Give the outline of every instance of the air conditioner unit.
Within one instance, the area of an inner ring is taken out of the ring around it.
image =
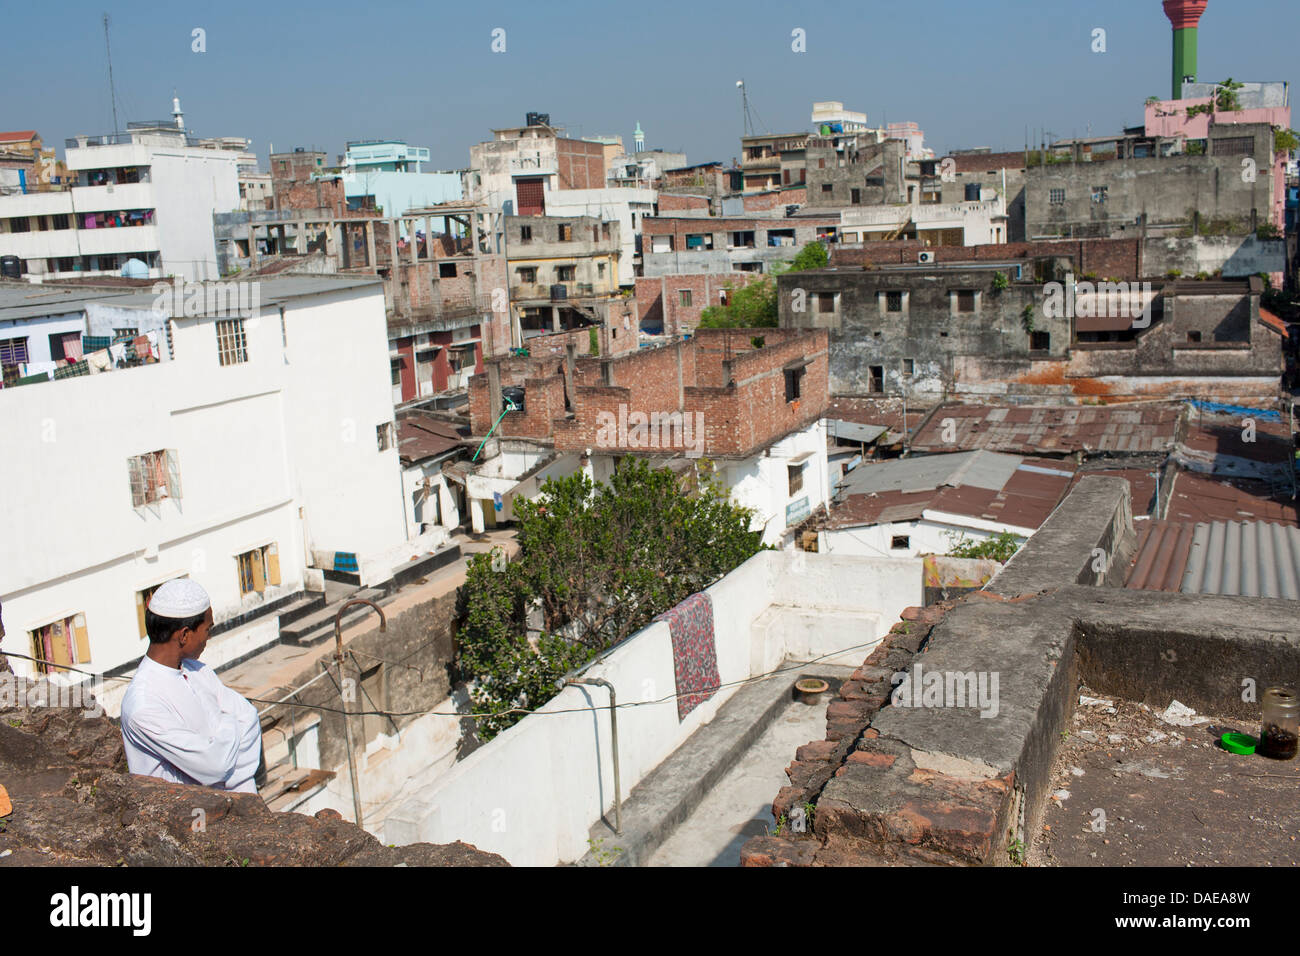
[[[935,253],[931,251],[923,251],[918,253],[918,258],[917,260],[919,264],[932,264],[935,260]]]

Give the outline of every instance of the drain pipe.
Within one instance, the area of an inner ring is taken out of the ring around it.
[[[572,678],[564,681],[564,686],[584,685],[607,687],[610,697],[611,736],[615,798],[615,834],[622,835],[621,816],[621,796],[617,724],[616,695],[614,685],[608,681],[600,678]]]
[[[356,761],[350,727],[349,700],[347,693],[342,693],[343,722],[354,808],[354,821],[359,828],[363,825],[361,803],[359,792]],[[386,617],[384,611],[372,601],[364,599],[352,599],[341,605],[336,614],[334,627],[336,644],[335,661],[338,667],[341,692],[344,687],[343,663],[344,659],[342,640],[341,619],[347,609],[356,605],[367,605],[381,617],[380,632],[386,632]]]

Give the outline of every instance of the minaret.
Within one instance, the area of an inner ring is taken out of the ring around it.
[[[1208,5],[1208,0],[1163,0],[1163,8],[1173,27],[1172,99],[1182,99],[1182,84],[1185,77],[1195,81],[1197,73],[1197,53],[1198,21]]]
[[[184,130],[183,117],[183,113],[180,105],[178,96],[174,95],[173,100],[173,115],[177,129]]]
[[[644,151],[645,141],[644,132],[642,131],[638,122],[634,131],[634,152],[638,153]]]

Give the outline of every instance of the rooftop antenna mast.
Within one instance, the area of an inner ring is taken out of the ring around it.
[[[106,11],[102,17],[105,36],[106,48],[108,59],[108,71],[110,86],[110,91],[112,106],[114,129],[115,136],[119,131],[111,58],[111,46],[109,40],[109,16]]]
[[[736,81],[736,86],[740,89],[742,96],[743,122],[745,136],[750,136],[754,134],[754,126],[747,96],[747,90],[743,79]]]

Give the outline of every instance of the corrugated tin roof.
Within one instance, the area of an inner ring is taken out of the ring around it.
[[[1145,528],[1125,586],[1129,588],[1200,594],[1235,595],[1300,600],[1300,528],[1267,522],[1223,521],[1197,523],[1158,521]]]
[[[985,451],[974,451],[951,454],[907,458],[857,467],[844,478],[841,487],[844,495],[873,494],[889,491],[931,491],[940,487],[962,485],[993,490],[1000,490],[1023,460],[1019,456],[999,454]]]
[[[944,405],[932,413],[912,441],[913,451],[964,451],[974,449],[1026,454],[1069,454],[1077,451],[1138,453],[1171,449],[1182,410],[1177,402],[1136,406],[1030,406]]]

